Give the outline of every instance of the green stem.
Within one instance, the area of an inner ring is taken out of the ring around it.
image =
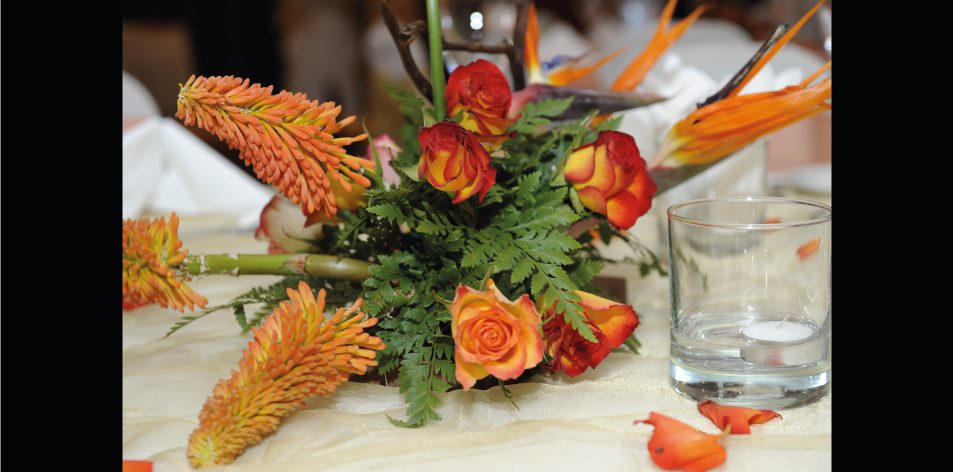
[[[445,117],[445,108],[444,95],[445,81],[442,54],[442,39],[439,8],[439,0],[427,0],[427,10],[430,64],[433,100],[436,121],[443,121]]]
[[[639,348],[641,348],[641,343],[636,339],[633,334],[624,341],[624,345],[630,349],[634,354],[639,354]]]
[[[192,275],[202,275],[219,274],[242,275],[262,274],[271,275],[309,275],[315,277],[361,281],[370,277],[369,262],[353,259],[327,255],[305,254],[290,254],[246,255],[210,254],[188,256],[183,264],[186,272]]]

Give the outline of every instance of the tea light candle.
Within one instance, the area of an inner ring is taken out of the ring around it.
[[[813,335],[814,331],[809,327],[803,324],[783,321],[780,322],[770,321],[768,322],[761,322],[746,326],[742,330],[742,334],[745,339],[755,342],[763,342],[763,341],[788,343],[805,340]]]
[[[740,350],[741,357],[746,361],[762,365],[777,366],[794,366],[814,363],[822,359],[825,354],[825,345],[822,338],[815,338],[815,330],[811,326],[798,322],[790,322],[784,320],[779,321],[758,322],[744,327],[741,331],[742,337],[747,345]]]

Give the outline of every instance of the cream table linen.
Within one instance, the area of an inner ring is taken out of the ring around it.
[[[314,399],[283,422],[278,431],[247,451],[232,464],[205,470],[281,472],[383,470],[406,471],[549,471],[556,470],[657,471],[645,448],[653,427],[631,424],[636,419],[646,419],[650,410],[669,415],[711,434],[719,430],[696,411],[695,403],[676,394],[668,384],[668,280],[658,277],[639,279],[635,268],[617,266],[606,269],[609,274],[626,275],[629,298],[642,318],[637,333],[643,347],[640,357],[618,349],[597,368],[574,378],[540,375],[531,382],[510,386],[520,409],[515,409],[496,387],[486,391],[449,391],[438,410],[444,419],[415,430],[393,427],[383,413],[402,418],[405,406],[395,387],[345,382],[332,397]],[[207,316],[166,339],[161,338],[179,314],[173,311],[149,307],[123,314],[123,458],[154,461],[154,472],[189,471],[185,448],[201,408],[216,382],[234,370],[251,335],[243,336],[229,311]],[[752,427],[753,435],[726,437],[727,462],[714,471],[818,471],[831,469],[831,397],[815,404],[782,412],[784,419]],[[183,238],[191,252],[265,252],[266,244],[254,240],[250,234],[198,233]],[[195,289],[208,297],[210,304],[221,303],[251,287],[279,279],[272,276],[211,277],[193,282]]]

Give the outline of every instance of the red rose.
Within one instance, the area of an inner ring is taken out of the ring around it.
[[[419,178],[425,179],[438,190],[454,194],[453,203],[459,203],[479,192],[479,201],[482,202],[485,194],[495,183],[496,170],[491,166],[489,155],[474,135],[456,123],[450,121],[437,123],[428,128],[422,128],[417,135],[421,148],[421,156],[418,169]]]
[[[511,92],[507,79],[496,65],[483,59],[479,59],[470,64],[456,68],[449,77],[445,94],[447,115],[452,117],[462,113],[461,125],[468,130],[479,134],[480,139],[494,145],[500,144],[507,136],[501,136],[513,121],[506,118],[511,104]]]
[[[544,338],[547,347],[547,351],[552,358],[552,367],[554,371],[563,371],[571,377],[581,374],[588,368],[596,368],[614,348],[619,347],[632,333],[639,323],[638,315],[630,305],[617,303],[583,291],[575,291],[582,298],[577,303],[583,310],[592,331],[599,342],[595,343],[588,341],[566,323],[562,313],[554,313],[555,305],[545,312],[550,320],[543,326]]]
[[[607,216],[611,224],[620,229],[627,229],[634,225],[638,217],[643,215],[650,209],[653,197],[657,187],[647,170],[646,165],[633,138],[629,134],[613,131],[602,131],[594,142],[575,149],[566,161],[564,176],[578,192],[581,203],[591,210]]]

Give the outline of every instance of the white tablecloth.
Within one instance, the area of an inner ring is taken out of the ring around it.
[[[572,379],[562,375],[537,377],[534,381],[510,386],[520,409],[515,409],[496,387],[486,391],[454,391],[446,394],[438,411],[444,419],[418,429],[397,428],[389,423],[384,412],[402,419],[405,406],[395,387],[345,382],[334,396],[310,400],[306,408],[291,415],[275,433],[244,453],[231,465],[206,470],[241,471],[392,470],[515,471],[592,470],[661,471],[652,463],[645,448],[653,427],[633,424],[633,420],[647,418],[650,411],[666,414],[714,435],[719,429],[698,413],[694,402],[676,394],[668,384],[668,281],[656,276],[641,280],[633,268],[612,267],[608,273],[632,275],[627,284],[630,300],[642,319],[636,332],[643,345],[642,356],[617,350],[597,368]],[[166,339],[161,339],[180,313],[150,307],[123,314],[123,458],[154,461],[154,472],[187,471],[186,446],[200,410],[216,382],[234,370],[251,335],[243,336],[229,311],[211,314]],[[754,434],[726,437],[727,462],[713,471],[815,471],[831,469],[831,397],[815,404],[781,412],[785,419],[751,427]],[[265,252],[266,244],[253,240],[250,234],[196,233],[182,237],[190,252]],[[247,289],[279,279],[271,276],[215,276],[192,282],[195,289],[217,305]]]

